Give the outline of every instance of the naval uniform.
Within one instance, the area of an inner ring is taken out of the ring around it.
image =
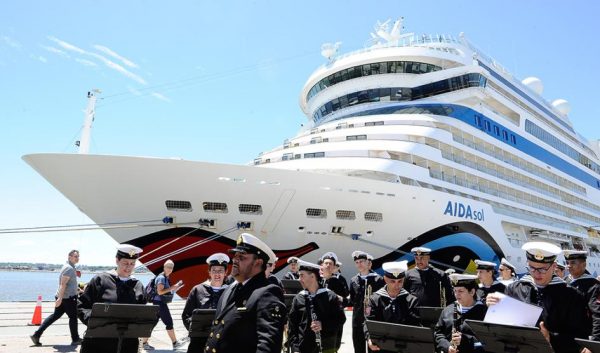
[[[479,286],[476,291],[477,298],[484,303],[486,298],[489,293],[500,292],[500,293],[504,293],[506,288],[506,285],[498,281],[494,281],[490,287],[485,287],[484,285],[480,283]]]
[[[317,318],[321,323],[322,330],[320,331],[321,337],[322,352],[335,352],[337,349],[338,333],[343,326],[346,320],[345,314],[336,294],[330,290],[323,288],[319,288],[316,293],[311,295],[308,291],[304,290],[298,293],[294,298],[290,309],[288,326],[289,328],[289,344],[291,352],[310,353],[317,353],[319,350],[315,340],[315,333],[310,327],[312,320],[311,313],[316,313]]]
[[[588,303],[589,310],[591,311],[592,322],[591,339],[595,341],[600,341],[600,284],[597,284],[590,289],[590,297]]]
[[[406,278],[404,284],[404,288],[410,293],[419,298],[419,302],[420,306],[433,307],[441,307],[442,305],[441,301],[440,284],[445,293],[446,304],[451,303],[455,300],[452,287],[447,275],[442,271],[430,265],[426,270],[420,270],[416,268],[411,269],[406,272]]]
[[[282,347],[283,329],[287,316],[283,296],[283,291],[278,286],[270,284],[263,271],[250,279],[244,284],[236,283],[227,288],[219,300],[210,334],[203,352],[214,353],[243,353],[247,352],[266,353],[279,353]]]
[[[268,283],[274,284],[278,286],[282,289],[283,289],[283,285],[281,281],[275,276],[271,274],[267,279],[270,282]]]
[[[347,282],[343,278],[340,278],[334,274],[328,279],[322,278],[322,287],[327,288],[334,292],[338,296],[342,297],[341,305],[344,307],[348,305],[348,299],[349,291]],[[337,350],[341,345],[341,341],[343,334],[343,326],[339,328],[337,340]]]
[[[444,308],[437,323],[434,328],[435,351],[440,352],[447,353],[451,345],[452,332],[454,323],[455,311],[458,310],[458,315],[457,329],[461,334],[461,343],[457,348],[460,353],[481,353],[485,352],[482,344],[478,341],[470,327],[465,322],[465,320],[475,320],[482,321],[486,315],[487,307],[478,300],[471,308],[464,308],[457,304],[457,302],[451,304]]]
[[[208,281],[197,285],[191,290],[186,301],[186,303],[182,313],[182,321],[187,330],[189,331],[193,312],[196,309],[216,309],[219,299],[223,293],[224,289],[228,287],[227,285],[217,288],[212,287]],[[201,352],[204,348],[206,341],[207,340],[199,337],[190,337],[190,342],[188,346],[188,352]]]
[[[536,326],[542,321],[550,332],[550,343],[556,353],[580,352],[578,347],[573,338],[587,338],[588,328],[586,324],[587,312],[587,305],[581,292],[566,284],[560,277],[554,276],[549,284],[542,288],[535,285],[531,276],[527,275],[511,284],[506,289],[505,294],[523,302],[539,306],[543,308],[541,316]]]
[[[589,312],[587,317],[586,324],[588,328],[588,335],[590,335],[592,331],[593,323],[592,324],[593,318],[593,309],[590,305],[590,301],[591,301],[594,294],[592,291],[592,289],[595,285],[599,283],[596,278],[587,273],[574,280],[570,274],[564,281],[571,286],[577,289],[584,295],[586,303],[588,303]]]
[[[146,304],[143,285],[140,281],[132,277],[126,280],[121,280],[114,269],[112,271],[101,273],[92,278],[86,287],[83,294],[79,297],[78,310],[78,315],[81,321],[87,325],[91,314],[91,310],[94,303]],[[118,338],[89,338],[84,335],[80,352],[85,353],[104,353],[117,351],[118,342]],[[138,338],[125,338],[122,341],[121,353],[136,353],[138,349]]]
[[[288,280],[299,280],[299,273],[297,272],[288,271],[284,276],[283,279]]]
[[[414,296],[404,289],[401,289],[399,294],[395,298],[391,298],[388,293],[385,286],[372,294],[369,300],[369,305],[366,310],[367,314],[366,319],[374,321],[414,326],[421,326],[419,314],[418,310],[419,300]],[[365,342],[369,340],[369,334],[366,322],[363,325],[363,333]],[[383,353],[388,352],[385,350],[377,351]]]
[[[364,331],[364,310],[365,294],[367,286],[371,288],[371,294],[376,292],[385,285],[383,278],[375,272],[371,271],[366,275],[362,275],[358,274],[351,278],[349,287],[350,303],[353,309],[352,318],[352,338],[355,353],[362,353],[366,351],[366,345]]]

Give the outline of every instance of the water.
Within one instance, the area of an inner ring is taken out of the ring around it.
[[[57,290],[59,281],[59,272],[42,272],[10,271],[0,271],[0,283],[2,283],[2,288],[0,291],[0,301],[36,301],[38,295],[42,295],[43,301],[53,301]],[[150,273],[146,274],[136,274],[135,277],[142,281],[145,285],[154,275]],[[86,283],[96,274],[88,273],[82,273],[81,277],[77,281]]]

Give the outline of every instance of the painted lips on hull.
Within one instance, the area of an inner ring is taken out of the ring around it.
[[[129,241],[129,243],[142,248],[143,252],[140,261],[151,271],[156,275],[162,272],[162,267],[167,258],[175,262],[175,268],[171,276],[171,283],[175,283],[181,279],[186,285],[176,293],[183,298],[187,297],[192,288],[198,284],[204,282],[208,277],[208,266],[205,260],[211,255],[218,252],[226,253],[236,245],[236,241],[224,236],[217,236],[212,232],[202,229],[187,227],[178,227],[157,232]],[[287,266],[287,259],[292,256],[300,257],[320,248],[316,243],[312,242],[295,249],[273,250],[278,258],[274,271],[275,273]],[[231,269],[230,265],[227,272],[229,273]]]

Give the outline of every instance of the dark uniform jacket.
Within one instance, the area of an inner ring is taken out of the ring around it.
[[[144,289],[142,283],[134,278],[124,281],[120,280],[116,273],[113,269],[112,271],[101,273],[92,278],[86,287],[84,293],[79,297],[78,308],[78,315],[81,321],[87,325],[91,314],[91,310],[94,303],[145,304]],[[80,352],[87,353],[97,352],[102,353],[117,352],[118,338],[88,338],[85,335]],[[132,338],[123,339],[121,353],[136,353],[138,349],[138,339]]]
[[[348,285],[344,280],[339,278],[333,275],[328,279],[323,278],[321,283],[322,287],[329,289],[339,296],[341,296],[343,299],[342,305],[345,307],[348,302],[347,298],[349,293]]]
[[[283,279],[290,280],[299,280],[299,273],[297,272],[288,271],[284,276]]]
[[[292,352],[313,353],[318,353],[318,348],[315,339],[315,334],[310,327],[312,321],[311,314],[314,310],[318,319],[321,323],[321,343],[323,352],[334,352],[336,347],[337,339],[337,335],[346,320],[345,314],[336,294],[329,290],[321,287],[315,294],[311,296],[311,301],[308,300],[309,293],[305,290],[297,294],[292,303],[289,315],[289,320],[288,324],[289,330],[289,344]]]
[[[463,314],[461,308],[456,302],[451,304],[444,308],[437,323],[434,328],[435,351],[447,353],[450,347],[455,314],[455,310],[458,310],[457,330],[461,333],[461,343],[457,348],[460,353],[481,353],[485,352],[484,348],[476,338],[473,332],[468,325],[463,322],[466,320],[474,320],[483,321],[487,311],[487,307],[482,303],[478,301],[468,310]]]
[[[537,325],[539,327],[539,321],[543,321],[546,327],[550,332],[550,339],[552,347],[556,353],[570,352],[579,352],[578,345],[574,342],[574,338],[586,338],[588,330],[586,326],[586,309],[587,305],[582,294],[576,289],[566,284],[563,280],[555,275],[549,285],[543,288],[539,288],[535,285],[531,276],[527,275],[521,279],[509,285],[506,289],[505,294],[521,301],[542,307],[543,311]]]
[[[358,274],[351,278],[349,291],[350,299],[350,304],[353,308],[352,321],[352,326],[362,328],[364,321],[364,312],[365,292],[367,287],[370,286],[371,290],[371,295],[375,293],[385,285],[383,278],[379,275],[372,271],[365,276]]]
[[[269,275],[269,277],[267,277],[268,282],[272,284],[274,284],[278,286],[283,289],[283,285],[281,281],[277,277],[273,275]]]
[[[592,340],[596,341],[600,341],[600,284],[596,284],[595,286],[591,288],[589,292],[590,296],[588,303],[589,310],[591,311],[592,323],[591,336]]]
[[[504,293],[506,288],[506,285],[498,281],[494,281],[490,287],[486,287],[481,284],[480,284],[478,289],[476,291],[477,298],[483,303],[485,303],[485,300],[488,294],[491,293],[497,292]]]
[[[241,353],[248,352],[277,353],[281,351],[283,331],[283,327],[287,317],[287,313],[283,299],[283,291],[278,286],[270,284],[263,273],[260,273],[250,279],[243,285],[236,283],[227,288],[219,300],[210,334],[206,344],[205,352],[222,353]]]
[[[189,294],[184,308],[182,314],[182,320],[185,327],[189,332],[193,312],[197,309],[216,309],[218,301],[227,285],[225,285],[216,291],[208,282],[205,282],[195,286]],[[188,352],[202,352],[205,346],[206,340],[205,338],[197,337],[190,337],[190,342],[188,346]]]
[[[379,321],[390,323],[415,326],[421,326],[419,314],[418,310],[419,300],[403,288],[395,298],[391,298],[388,293],[385,286],[369,297],[369,305],[366,310],[366,320]],[[366,323],[363,324],[366,340],[370,339]]]
[[[404,288],[419,299],[420,306],[435,307],[442,307],[441,302],[442,296],[440,292],[440,284],[445,293],[446,304],[454,302],[455,298],[454,297],[453,290],[448,277],[444,272],[430,265],[428,269],[424,270],[418,270],[416,267],[407,271],[404,284]]]
[[[586,320],[586,325],[588,328],[588,336],[591,335],[593,325],[592,320],[593,320],[591,311],[592,309],[589,304],[592,299],[593,294],[592,289],[595,285],[599,283],[596,278],[587,273],[576,279],[574,279],[570,276],[565,280],[569,285],[579,290],[584,296],[586,303],[588,303],[588,313]]]

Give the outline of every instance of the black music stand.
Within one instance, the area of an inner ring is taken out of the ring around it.
[[[290,310],[293,300],[297,295],[298,294],[284,294],[284,302],[288,311]]]
[[[542,353],[553,352],[551,347],[537,327],[517,326],[483,322],[484,321],[465,320],[476,336],[484,345],[486,352],[493,353]]]
[[[596,341],[587,340],[583,339],[575,338],[576,343],[580,345],[582,347],[584,347],[588,349],[593,353],[600,353],[600,342]]]
[[[369,332],[370,339],[383,350],[405,353],[413,353],[434,352],[433,334],[429,328],[404,325],[368,320],[365,321]]]
[[[430,307],[420,306],[416,308],[418,309],[421,322],[424,326],[431,327],[435,326],[439,320],[439,318],[444,308],[440,307]]]
[[[299,280],[295,280],[283,279],[281,280],[284,290],[285,294],[296,294],[303,290],[303,288]]]
[[[214,309],[195,309],[192,313],[189,332],[189,337],[194,338],[201,338],[206,339],[209,337],[209,333],[212,326],[213,320],[215,316],[216,310]]]
[[[157,323],[159,318],[158,314],[159,310],[159,306],[152,305],[132,304],[122,304],[94,303],[87,326],[85,337],[94,338],[118,338],[117,353],[120,353],[123,339],[128,338],[150,337],[153,329]]]

